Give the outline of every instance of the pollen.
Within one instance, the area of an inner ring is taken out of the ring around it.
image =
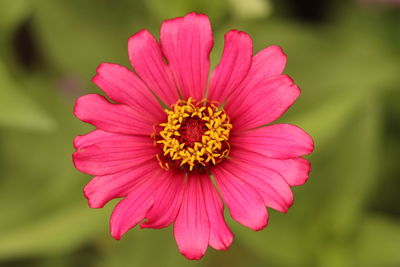
[[[168,169],[175,166],[181,169],[190,171],[203,169],[217,164],[229,155],[230,147],[228,142],[230,130],[233,129],[228,117],[223,109],[219,109],[217,105],[208,103],[205,101],[194,101],[191,97],[186,101],[180,100],[172,106],[170,110],[165,110],[167,117],[167,122],[159,124],[161,130],[156,135],[156,142],[161,148],[162,152],[157,157],[162,167]]]

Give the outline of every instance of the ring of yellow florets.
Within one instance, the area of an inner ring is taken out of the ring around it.
[[[162,154],[157,156],[161,166],[166,169],[170,169],[171,166],[175,166],[181,169],[191,171],[195,169],[199,170],[216,164],[220,162],[229,154],[230,148],[228,141],[230,131],[233,126],[229,123],[229,119],[224,111],[213,104],[210,104],[204,101],[195,102],[191,97],[186,101],[179,101],[168,110],[164,110],[168,116],[167,122],[158,125],[162,128],[156,138],[156,143],[160,145],[162,149]]]

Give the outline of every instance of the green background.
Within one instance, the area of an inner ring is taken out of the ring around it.
[[[0,0],[0,266],[275,266],[400,266],[400,163],[400,6],[383,0],[336,1],[190,0]],[[81,191],[91,177],[75,171],[71,159],[73,137],[93,129],[73,117],[72,112],[75,99],[79,96],[91,92],[101,93],[90,80],[100,62],[111,62],[129,66],[126,49],[128,37],[145,27],[158,37],[160,23],[165,19],[183,15],[190,11],[205,12],[211,19],[215,37],[215,48],[211,56],[213,67],[218,63],[223,45],[223,33],[232,28],[248,32],[253,39],[255,52],[269,45],[279,44],[289,57],[286,71],[302,89],[302,94],[296,103],[279,121],[297,124],[311,134],[315,141],[315,151],[309,158],[314,166],[309,181],[303,186],[294,188],[296,202],[287,214],[270,211],[270,225],[262,231],[254,232],[228,219],[235,234],[234,242],[229,251],[216,251],[210,248],[202,261],[193,262],[186,260],[178,251],[170,228],[161,230],[131,230],[118,242],[109,235],[109,216],[116,200],[99,210],[89,209]]]

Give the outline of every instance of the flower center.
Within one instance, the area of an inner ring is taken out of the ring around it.
[[[229,154],[230,148],[228,141],[230,131],[232,127],[226,114],[223,110],[219,110],[217,106],[208,103],[204,101],[195,102],[191,97],[186,101],[179,100],[170,110],[165,110],[168,116],[167,122],[159,124],[162,129],[156,137],[156,142],[162,149],[162,153],[157,157],[162,167],[168,169],[173,165],[181,169],[191,171],[195,169],[200,170],[215,165],[223,160]]]

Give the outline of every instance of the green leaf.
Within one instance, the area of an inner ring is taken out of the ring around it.
[[[362,107],[363,100],[365,100],[365,96],[359,91],[350,90],[348,91],[336,91],[332,97],[326,96],[321,102],[305,111],[298,113],[300,114],[293,115],[289,118],[289,122],[299,126],[306,130],[314,139],[316,148],[318,150],[324,147],[328,142],[333,140],[343,129],[347,124],[347,122],[353,118],[352,114]],[[288,120],[280,120],[283,121],[288,122]]]
[[[156,17],[162,19],[168,19],[180,16],[184,16],[188,13],[193,11],[207,14],[211,19],[213,24],[218,22],[228,11],[228,5],[227,0],[221,0],[217,1],[211,0],[205,0],[201,1],[193,0],[177,0],[173,1],[155,0],[146,0],[144,2],[151,13]]]
[[[1,235],[0,240],[0,258],[5,259],[14,259],[22,257],[39,256],[45,256],[52,255],[56,253],[62,253],[69,252],[86,243],[92,238],[94,234],[102,232],[107,226],[104,222],[107,221],[106,216],[108,209],[94,211],[89,209],[86,205],[81,203],[65,207],[62,207],[57,211],[42,218],[34,221],[27,221],[24,226],[16,229],[11,229]]]
[[[142,16],[137,14],[138,12],[134,5],[137,1],[117,1],[112,3],[108,1],[102,1],[98,2],[94,5],[92,1],[74,1],[62,0],[56,1],[42,0],[40,1],[35,1],[34,7],[33,22],[38,39],[39,48],[49,61],[50,65],[65,74],[80,77],[87,81],[93,76],[98,65],[103,62],[117,62],[122,65],[129,62],[127,56],[127,40],[129,36],[140,30],[144,26]],[[132,5],[124,6],[123,3],[131,2]],[[142,21],[142,25],[136,26],[138,21]]]
[[[391,218],[376,214],[368,215],[361,221],[360,228],[356,243],[355,245],[356,251],[357,266],[400,266],[400,223],[399,219]]]
[[[170,267],[177,266],[189,266],[190,262],[185,259],[180,253],[176,245],[171,228],[159,230],[149,229],[141,229],[137,226],[125,234],[121,240],[117,241],[110,238],[106,246],[103,246],[102,255],[98,261],[100,267],[115,266],[156,266],[162,264],[162,266]]]
[[[272,5],[271,1],[267,0],[229,0],[231,10],[234,16],[238,18],[239,19],[255,19],[264,18],[268,16],[272,13]]]
[[[5,65],[0,60],[0,99],[2,100],[0,108],[0,126],[5,127],[11,127],[30,131],[51,132],[55,130],[56,124],[54,120],[48,115],[35,103],[26,95],[22,91],[19,87],[16,82],[13,81],[8,72]]]
[[[318,253],[315,253],[320,266],[334,266],[335,261],[339,266],[353,265],[354,257],[349,251],[354,234],[357,230],[364,211],[366,202],[379,180],[377,174],[379,163],[379,143],[381,114],[379,104],[374,101],[376,97],[371,97],[369,102],[367,97],[364,106],[352,114],[352,119],[347,122],[342,132],[324,148],[314,155],[320,158],[314,164],[314,169],[311,174],[312,185],[307,188],[311,194],[305,198],[303,205],[309,205],[309,212],[314,212],[314,216],[310,220],[307,235],[312,241],[314,248],[318,248]]]
[[[269,209],[269,226],[263,230],[255,232],[246,228],[243,226],[236,223],[229,219],[230,223],[229,224],[235,234],[235,241],[262,260],[265,265],[278,266],[305,266],[307,256],[305,253],[305,249],[309,246],[307,239],[303,237],[302,232],[297,230],[302,226],[296,225],[296,214],[292,211],[285,215],[275,212]],[[228,214],[224,217],[228,218]]]
[[[8,31],[12,31],[15,26],[23,19],[28,15],[31,7],[31,4],[29,0],[2,0],[0,3],[0,32]]]

